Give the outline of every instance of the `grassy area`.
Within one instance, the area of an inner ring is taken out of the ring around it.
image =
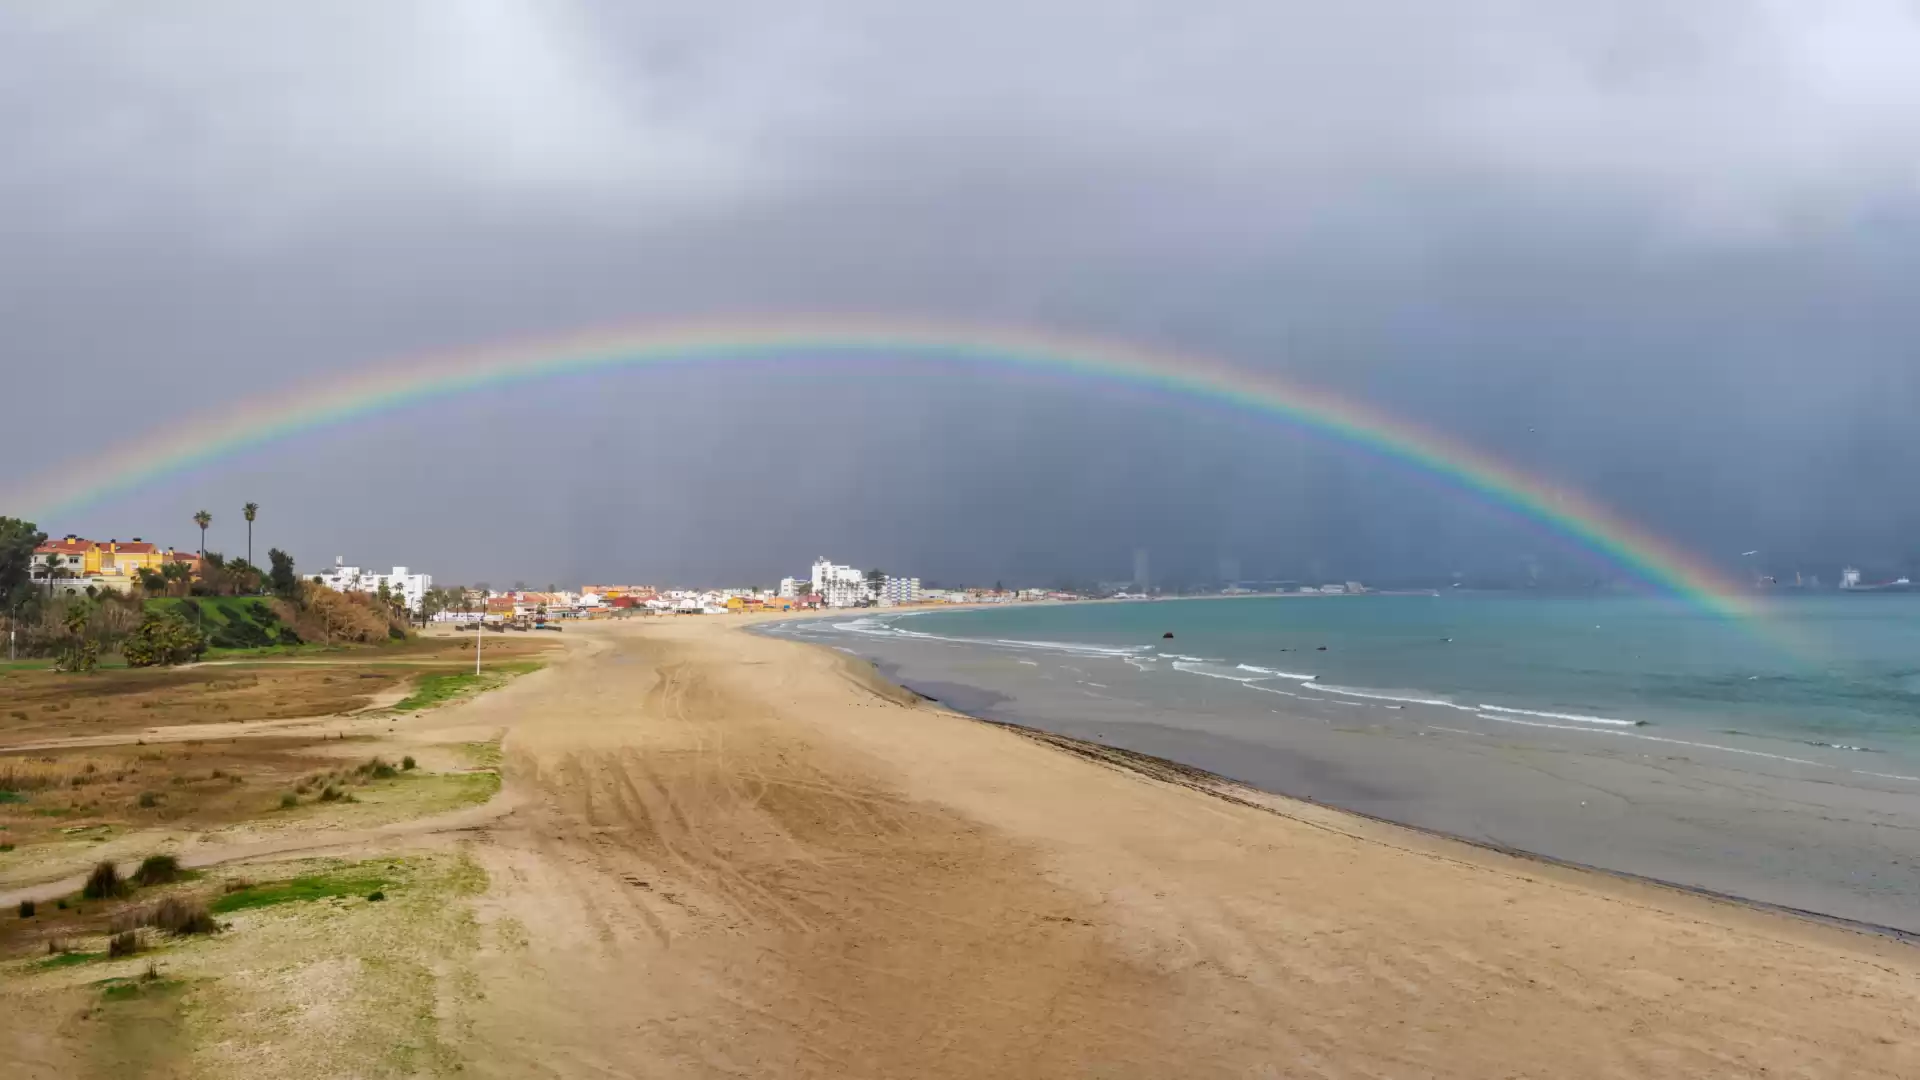
[[[39,962],[36,966],[42,969],[55,969],[75,966],[106,958],[106,952],[79,952],[75,951],[57,954]]]
[[[281,865],[250,865],[225,871],[227,894],[210,882],[188,891],[205,897],[226,925],[221,933],[184,940],[157,934],[131,959],[109,959],[103,950],[109,908],[90,913],[88,926],[60,936],[85,947],[59,956],[29,955],[0,969],[0,1034],[70,1051],[78,1075],[248,1076],[261,1070],[260,1050],[272,1047],[276,1066],[293,1061],[304,1076],[450,1075],[462,1068],[456,1050],[466,1005],[479,994],[462,967],[482,946],[484,932],[469,901],[488,887],[485,871],[463,851],[366,860],[308,859]],[[235,880],[241,871],[273,880]],[[386,897],[377,903],[365,899],[377,889]]]
[[[265,597],[193,597],[189,598],[151,598],[144,603],[148,613],[175,615],[199,627],[208,637],[210,647],[223,650],[249,650],[273,646],[292,646],[301,644],[299,637],[281,618],[277,610]]]
[[[543,666],[539,661],[521,660],[494,664],[477,674],[465,672],[425,675],[419,680],[413,692],[394,707],[400,711],[415,711],[443,704],[499,687],[515,677],[537,670]]]
[[[366,896],[392,888],[392,875],[375,875],[369,870],[383,864],[362,864],[336,873],[305,876],[285,881],[251,886],[223,895],[209,906],[215,915],[294,902],[319,900],[337,897]]]

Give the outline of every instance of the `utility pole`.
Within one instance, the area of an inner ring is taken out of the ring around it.
[[[486,610],[486,597],[483,593],[479,601],[479,616],[476,620],[476,655],[475,674],[477,678],[481,673],[481,657],[483,646],[484,621]]]

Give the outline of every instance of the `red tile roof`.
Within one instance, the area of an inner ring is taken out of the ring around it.
[[[158,551],[155,545],[145,542],[96,541],[72,536],[51,540],[36,547],[35,554],[44,554],[58,552],[64,554],[82,554],[89,551],[99,550],[130,554],[150,554]]]

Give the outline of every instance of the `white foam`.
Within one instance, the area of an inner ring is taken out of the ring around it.
[[[1130,656],[1142,651],[1140,646],[1113,647],[1071,642],[1029,641],[1014,639],[993,639],[989,643],[1012,648],[1045,650],[1085,656]]]
[[[1036,661],[1025,659],[1019,659],[1015,662],[1022,665],[1039,667],[1041,665]]]
[[[1899,780],[1920,783],[1920,777],[1883,773],[1854,769],[1849,771],[1854,774],[1886,779]]]
[[[1311,682],[1303,684],[1306,688],[1326,693],[1374,700],[1445,707],[1473,711],[1469,708],[1444,699],[1413,697]]]
[[[1265,681],[1269,676],[1253,675],[1239,675],[1203,670],[1204,661],[1184,661],[1176,660],[1172,665],[1176,671],[1245,684]]]
[[[1574,714],[1528,710],[1483,704],[1478,709],[1485,712],[1520,715],[1592,724],[1620,726],[1640,726],[1639,722],[1630,720]]]
[[[1250,690],[1270,693],[1295,698],[1303,698],[1304,695],[1291,691],[1258,685],[1254,682],[1245,682],[1241,684]]]
[[[1481,713],[1479,719],[1532,727],[1634,738],[1662,743],[1707,749],[1758,757],[1823,768],[1838,768],[1832,764],[1766,752],[1643,734],[1635,732],[1606,730],[1579,726],[1550,724],[1504,716]]]
[[[1284,678],[1305,681],[1316,679],[1317,675],[1303,674],[1246,664],[1239,664],[1237,669],[1260,674],[1269,677]]]

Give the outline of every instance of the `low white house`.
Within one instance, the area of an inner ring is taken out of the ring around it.
[[[411,573],[407,567],[394,567],[391,573],[383,574],[364,571],[360,568],[344,565],[343,557],[337,557],[335,566],[328,573],[314,576],[314,581],[340,592],[378,593],[383,583],[390,593],[403,598],[407,609],[417,612],[421,610],[426,592],[431,586],[431,576],[427,574]]]

